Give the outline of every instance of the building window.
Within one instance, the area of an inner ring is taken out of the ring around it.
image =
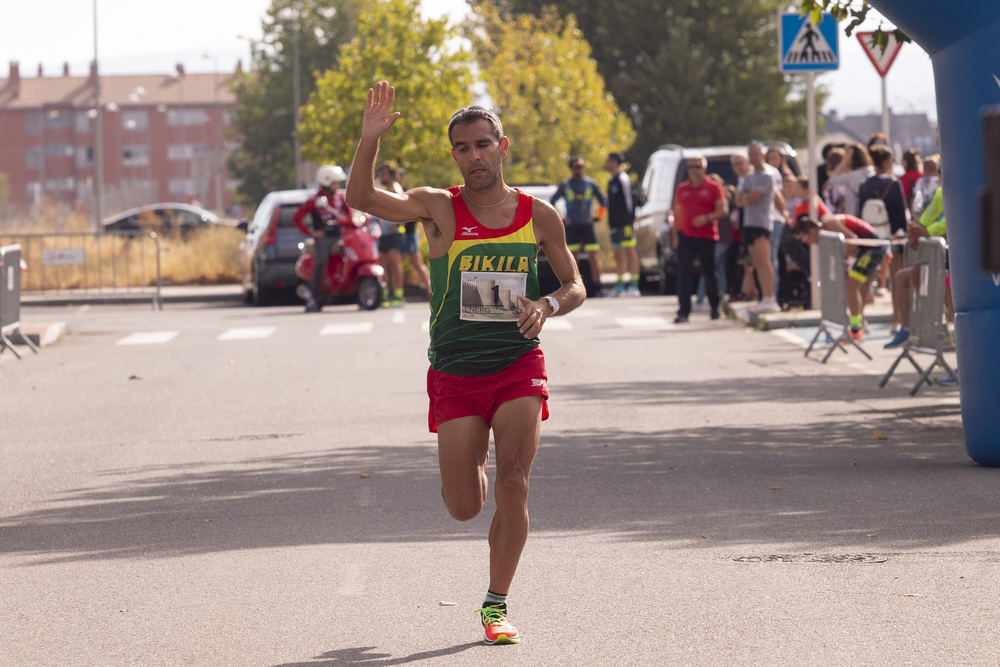
[[[66,144],[57,143],[53,144],[47,144],[45,147],[45,152],[48,157],[71,157],[74,153],[74,149],[72,145]]]
[[[25,165],[26,169],[30,169],[39,170],[43,168],[43,160],[41,147],[27,147],[25,154]]]
[[[131,111],[125,111],[122,115],[122,126],[125,131],[134,132],[144,132],[148,130],[148,112],[144,110],[135,110]]]
[[[76,150],[76,167],[88,167],[93,165],[93,148],[86,146],[78,146]]]
[[[208,148],[203,144],[172,144],[168,146],[168,159],[177,161],[182,160],[191,160],[205,152]]]
[[[123,159],[122,164],[125,166],[137,167],[142,166],[148,166],[150,163],[149,147],[145,145],[129,145],[124,148],[123,153]]]
[[[179,197],[185,196],[189,193],[194,192],[208,192],[208,183],[207,179],[191,178],[171,178],[168,186],[168,190],[171,195],[175,195]]]
[[[57,110],[50,110],[46,115],[45,126],[48,128],[68,128],[71,126],[73,119],[73,114],[69,112],[61,112]]]
[[[83,112],[77,112],[75,115],[75,127],[77,133],[87,133],[91,132],[92,122],[90,110]]]
[[[42,129],[42,116],[38,113],[30,113],[25,115],[24,119],[25,127],[25,134],[40,134]]]
[[[40,202],[42,195],[42,188],[40,182],[29,182],[27,185],[27,200],[29,204],[34,204]]]
[[[168,111],[167,116],[167,122],[168,126],[176,126],[174,127],[204,125],[209,122],[209,115],[207,111],[203,109],[173,109]]]
[[[74,191],[76,186],[74,177],[60,177],[45,180],[45,190],[48,192],[59,192]]]

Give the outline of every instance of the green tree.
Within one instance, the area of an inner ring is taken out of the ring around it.
[[[741,143],[755,137],[799,143],[805,140],[805,102],[800,92],[799,77],[783,75],[778,64],[777,19],[780,10],[786,9],[788,0],[634,0],[613,7],[587,0],[551,0],[563,16],[574,15],[589,44],[609,91],[631,118],[638,137],[628,155],[633,163],[641,163],[659,144],[672,143],[691,145]],[[539,15],[542,10],[531,0],[476,0],[477,4],[495,4],[508,11],[524,11]]]
[[[454,32],[444,19],[422,21],[419,15],[419,0],[382,0],[359,20],[354,40],[343,48],[339,63],[318,77],[316,90],[302,110],[303,153],[312,160],[347,165],[352,159],[360,132],[362,113],[368,90],[378,80],[386,80],[396,88],[395,109],[402,114],[391,131],[381,139],[381,157],[406,167],[409,185],[450,186],[458,172],[448,157],[450,149],[446,131],[449,118],[456,109],[469,104],[473,79],[470,54],[454,47]]]
[[[249,71],[235,73],[231,84],[237,98],[233,119],[233,138],[241,143],[229,160],[229,168],[240,181],[239,196],[244,203],[255,205],[270,191],[293,187],[295,182],[294,166],[293,43],[297,15],[298,23],[301,100],[306,100],[315,87],[315,72],[327,70],[337,62],[342,44],[349,42],[355,28],[354,13],[365,13],[374,0],[273,0],[262,23],[263,38],[252,43],[252,60]]]
[[[552,8],[542,12],[539,21],[525,13],[504,20],[495,8],[483,5],[476,9],[476,18],[469,31],[481,70],[480,77],[500,114],[505,132],[512,140],[504,178],[511,183],[557,182],[567,175],[566,159],[571,155],[579,154],[592,164],[601,164],[610,151],[627,149],[636,138],[629,119],[622,113],[608,92],[591,56],[591,49],[571,16],[563,20]]]
[[[867,0],[863,0],[859,3],[853,0],[800,0],[800,8],[803,15],[810,14],[814,24],[820,22],[823,12],[829,12],[836,21],[840,22],[846,21],[845,31],[848,36],[868,18],[872,7]],[[890,31],[883,31],[881,25],[873,32],[872,39],[875,44],[881,47],[883,51],[887,47],[889,34],[893,34],[899,42],[910,42],[911,40],[905,33],[897,28]]]

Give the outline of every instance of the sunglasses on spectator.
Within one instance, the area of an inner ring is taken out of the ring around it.
[[[704,166],[700,164],[688,164],[687,167],[689,169],[704,169]]]

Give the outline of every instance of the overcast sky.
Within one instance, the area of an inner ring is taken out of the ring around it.
[[[249,65],[249,38],[261,38],[261,20],[271,0],[175,0],[153,3],[130,0],[97,0],[99,56],[102,74],[165,73],[181,62],[188,72],[232,71],[239,60]],[[4,19],[0,24],[0,77],[6,78],[9,61],[19,61],[22,76],[35,76],[40,63],[46,76],[61,75],[63,63],[68,63],[72,75],[85,75],[94,54],[93,0],[18,0],[4,3]],[[842,114],[881,113],[881,79],[856,38],[840,34],[840,70],[816,78],[832,92],[824,110],[835,109]],[[923,112],[936,119],[933,76],[929,57],[915,44],[905,44],[887,76],[889,103],[895,113]],[[459,19],[468,8],[463,0],[423,0],[424,15],[437,17],[446,14]]]

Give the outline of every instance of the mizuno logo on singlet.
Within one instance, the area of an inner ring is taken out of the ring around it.
[[[476,227],[462,227],[463,231],[462,236],[479,236],[475,228]]]
[[[528,272],[529,268],[529,262],[527,257],[521,256],[472,256],[466,255],[461,257],[460,266],[460,271],[482,271],[505,272]]]

